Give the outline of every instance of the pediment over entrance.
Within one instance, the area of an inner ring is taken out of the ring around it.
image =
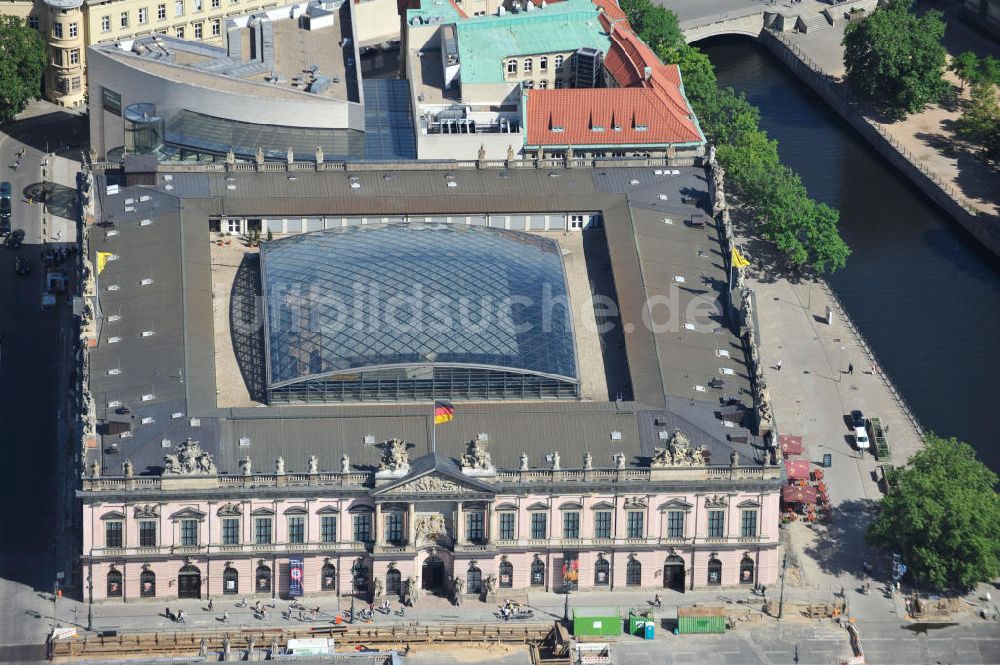
[[[428,474],[418,478],[410,480],[390,488],[374,493],[383,496],[422,494],[445,494],[457,496],[467,495],[472,496],[481,496],[484,489],[440,474]]]
[[[403,497],[407,498],[431,496],[443,498],[488,498],[495,494],[495,489],[487,482],[471,477],[463,475],[454,460],[432,453],[411,461],[410,472],[404,477],[375,489],[371,495],[382,498]]]

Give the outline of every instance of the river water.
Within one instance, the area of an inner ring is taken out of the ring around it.
[[[998,410],[996,392],[1000,375],[1000,262],[902,177],[800,81],[762,47],[745,38],[720,38],[698,44],[714,63],[720,84],[742,91],[761,111],[761,125],[778,142],[781,159],[799,173],[811,196],[841,210],[841,232],[853,251],[846,268],[831,276],[830,283],[925,428],[942,435],[955,436],[974,445],[981,459],[996,471],[1000,471],[1000,439],[990,422]]]

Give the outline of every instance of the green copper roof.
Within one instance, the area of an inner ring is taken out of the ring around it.
[[[576,50],[582,47],[593,47],[606,54],[610,46],[610,40],[599,21],[597,7],[588,0],[566,0],[526,12],[499,16],[479,17],[457,21],[457,31],[460,62],[460,75],[462,83],[500,83],[504,81],[504,58]]]
[[[451,23],[462,20],[462,17],[452,4],[447,0],[422,0],[420,7],[415,9],[408,9],[406,12],[407,22],[412,25],[416,25],[440,23]]]

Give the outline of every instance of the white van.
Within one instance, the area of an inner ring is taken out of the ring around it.
[[[865,427],[855,427],[855,440],[857,449],[863,451],[868,450],[870,446],[869,442],[869,438]]]

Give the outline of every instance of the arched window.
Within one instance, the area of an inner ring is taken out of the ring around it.
[[[642,576],[641,565],[637,558],[632,558],[628,559],[626,570],[626,586],[641,586],[642,580]]]
[[[397,596],[401,594],[401,574],[398,569],[392,568],[386,574],[386,595],[393,595]]]
[[[123,577],[121,572],[115,569],[111,569],[107,575],[107,597],[112,598],[121,598],[123,594]]]
[[[545,586],[545,563],[539,558],[535,558],[531,565],[531,569],[530,582],[531,586]]]
[[[755,565],[753,559],[748,556],[744,556],[740,564],[740,584],[754,584],[755,581],[754,570]]]
[[[272,570],[267,566],[262,564],[257,567],[255,577],[255,593],[270,593],[272,589]]]
[[[513,565],[508,561],[504,561],[500,563],[499,570],[499,588],[513,588]]]
[[[595,564],[595,569],[594,586],[608,586],[610,583],[610,563],[600,554]]]
[[[336,567],[331,563],[325,563],[321,570],[321,590],[326,591],[335,591],[337,588]]]
[[[722,566],[721,562],[717,557],[713,555],[708,562],[708,576],[707,581],[708,585],[713,586],[721,585],[722,571]]]
[[[223,593],[229,595],[239,594],[239,574],[237,570],[231,566],[227,566],[223,573]]]
[[[470,564],[467,573],[466,593],[479,595],[482,591],[482,574],[480,569],[474,564]]]
[[[188,564],[179,569],[177,581],[178,598],[201,598],[201,581],[200,569],[193,565]]]
[[[147,598],[151,598],[156,596],[156,577],[153,571],[146,569],[141,572],[140,577],[140,597]]]

